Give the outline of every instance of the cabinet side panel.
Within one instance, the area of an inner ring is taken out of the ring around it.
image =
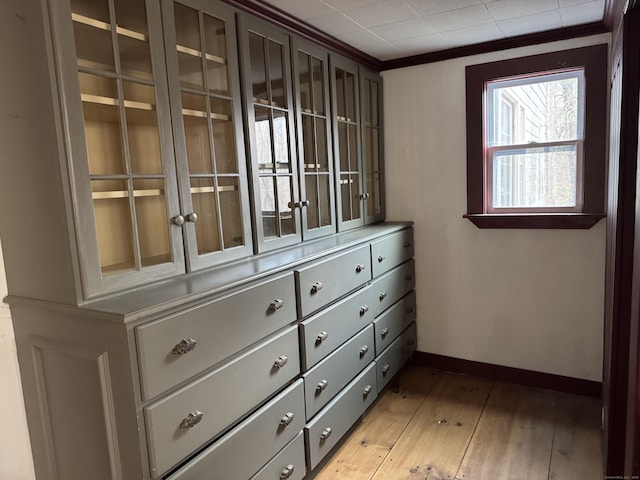
[[[14,0],[3,1],[0,19],[0,63],[7,71],[0,78],[0,144],[2,148],[0,167],[0,230],[4,250],[9,293],[13,295],[33,297],[67,303],[75,303],[78,298],[74,273],[76,261],[70,235],[67,205],[63,191],[68,188],[66,178],[61,169],[63,154],[53,83],[47,22],[41,2]]]

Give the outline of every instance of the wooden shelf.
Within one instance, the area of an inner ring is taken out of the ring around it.
[[[81,96],[81,100],[84,102],[104,105],[115,106],[119,106],[120,100],[116,98],[100,96],[82,93]],[[126,108],[131,108],[150,111],[155,109],[154,105],[149,103],[126,100],[123,103]]]
[[[190,193],[193,194],[214,193],[216,190],[215,186],[209,186],[205,187],[190,187]],[[219,192],[232,191],[236,191],[239,189],[235,186],[218,186],[217,191]]]
[[[111,24],[75,13],[72,13],[72,20],[78,23],[111,32],[112,28]],[[128,29],[116,25],[116,31],[119,35],[145,42],[147,41],[147,35]]]
[[[106,191],[92,192],[92,196],[93,200],[114,199],[125,198],[129,198],[129,192],[125,190],[120,190],[116,191]],[[140,197],[159,196],[164,194],[164,191],[161,189],[147,189],[145,190],[134,190],[133,193],[134,197]]]
[[[184,46],[180,45],[176,45],[176,50],[181,53],[182,53],[196,57],[202,58],[203,54],[201,51]],[[221,57],[207,53],[204,53],[205,59],[221,65],[226,65],[226,60]]]
[[[207,117],[207,113],[202,111],[189,109],[182,109],[183,116],[187,116],[205,118]],[[227,121],[231,120],[230,116],[216,113],[212,113],[208,115],[211,119]]]
[[[354,179],[341,179],[340,182],[340,184],[352,184],[354,183]]]

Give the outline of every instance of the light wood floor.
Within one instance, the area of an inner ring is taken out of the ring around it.
[[[316,476],[314,480],[523,480],[602,480],[604,476],[602,463],[600,417],[600,400],[534,389],[472,377],[451,374],[411,365],[381,397],[359,425]]]

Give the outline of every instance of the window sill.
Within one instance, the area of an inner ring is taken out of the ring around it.
[[[564,214],[466,214],[462,216],[469,220],[478,228],[509,229],[589,229],[595,225],[601,219],[606,216],[603,214],[566,213]]]

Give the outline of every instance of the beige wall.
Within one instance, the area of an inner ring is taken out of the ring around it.
[[[35,479],[25,415],[13,330],[8,306],[0,301],[0,391],[0,428],[2,432],[0,436],[0,479],[13,480],[31,480]],[[0,300],[7,296],[7,288],[2,251],[0,246]]]
[[[411,219],[415,221],[415,231],[419,350],[459,358],[597,381],[601,381],[602,369],[605,226],[602,220],[591,230],[501,230],[479,229],[462,217],[466,208],[465,66],[484,62],[609,41],[609,34],[476,56],[384,72],[385,118],[386,193],[389,219]]]

